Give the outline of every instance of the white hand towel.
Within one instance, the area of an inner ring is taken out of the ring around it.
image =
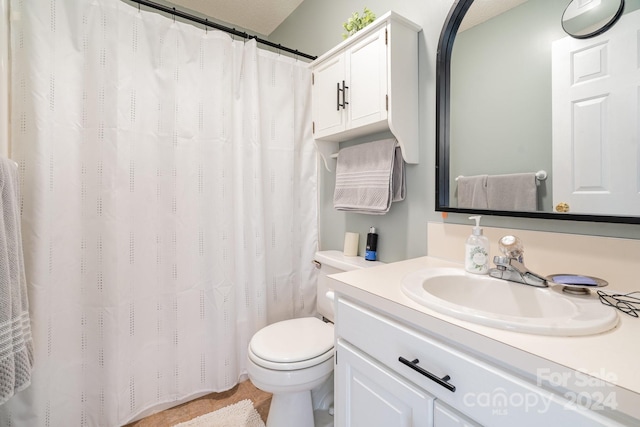
[[[488,209],[487,194],[487,175],[476,175],[478,176],[460,177],[457,180],[457,186],[458,208]]]
[[[489,175],[487,179],[487,192],[488,208],[494,210],[517,211],[537,211],[537,185],[535,173],[519,173],[517,174]]]
[[[33,347],[30,326],[20,224],[18,175],[16,164],[7,159],[0,158],[0,404],[4,403],[17,392],[30,385],[33,362]]]
[[[340,150],[338,157],[336,169],[336,184],[334,194],[334,207],[338,210],[369,214],[384,214],[389,211],[392,202],[403,200],[405,196],[405,185],[404,162],[394,139],[387,139],[353,146]]]

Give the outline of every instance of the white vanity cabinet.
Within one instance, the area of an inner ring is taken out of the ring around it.
[[[338,294],[336,311],[335,423],[336,427],[351,426],[430,426],[439,427],[462,426],[538,426],[542,425],[583,426],[613,426],[615,422],[593,411],[578,408],[559,394],[542,388],[500,366],[489,363],[413,328],[369,307],[364,306]]]
[[[337,148],[337,142],[383,131],[390,130],[399,142],[406,162],[418,163],[418,40],[417,33],[420,29],[417,25],[393,12],[389,12],[311,63],[312,72],[312,95],[313,135],[322,154],[326,155]]]

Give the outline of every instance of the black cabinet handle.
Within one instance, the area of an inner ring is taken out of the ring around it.
[[[341,106],[344,110],[349,103],[346,100],[346,89],[348,89],[348,85],[347,87],[344,80],[342,82],[342,87],[341,89],[340,84],[338,81],[337,86],[337,111],[339,111]],[[342,93],[342,103],[340,103],[340,93]]]
[[[350,87],[346,86],[344,79],[342,82],[343,90],[342,88],[343,96],[343,102],[342,107],[344,108],[350,103],[346,101],[346,90]]]
[[[435,382],[452,392],[455,392],[456,388],[454,385],[449,383],[450,377],[449,375],[445,375],[442,379],[422,368],[423,367],[418,366],[419,360],[417,359],[410,361],[402,357],[399,357],[399,361],[405,365],[425,376]]]

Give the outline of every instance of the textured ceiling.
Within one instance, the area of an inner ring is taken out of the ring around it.
[[[528,0],[475,0],[462,21],[459,31],[463,31],[490,19],[526,2]]]
[[[304,0],[170,0],[170,2],[180,7],[188,9],[208,17],[228,23],[262,35],[268,35],[278,27],[297,7]]]

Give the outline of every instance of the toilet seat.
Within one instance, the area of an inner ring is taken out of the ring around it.
[[[284,371],[302,369],[317,365],[331,358],[334,352],[334,334],[333,325],[326,323],[315,317],[308,317],[277,322],[262,329],[255,334],[251,340],[248,351],[249,358],[255,363],[265,368]]]

